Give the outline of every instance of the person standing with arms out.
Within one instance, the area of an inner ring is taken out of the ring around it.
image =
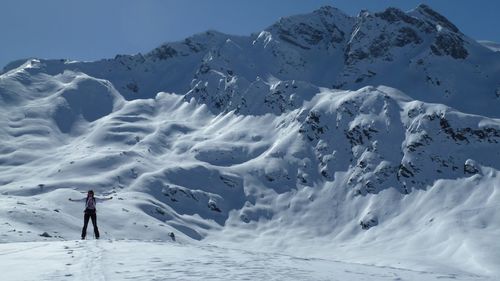
[[[84,223],[81,236],[81,239],[84,240],[86,236],[87,228],[89,220],[91,218],[94,229],[94,233],[97,240],[100,237],[97,225],[96,208],[96,202],[99,201],[111,200],[114,197],[104,198],[96,198],[95,199],[93,190],[89,190],[87,194],[87,197],[82,199],[76,200],[69,198],[69,201],[78,202],[85,201],[86,205],[85,204],[84,219]]]

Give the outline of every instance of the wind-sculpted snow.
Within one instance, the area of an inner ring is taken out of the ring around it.
[[[3,241],[20,240],[37,240],[38,234],[47,231],[52,238],[68,239],[78,233],[80,206],[67,203],[66,198],[92,188],[99,194],[112,194],[117,201],[102,204],[102,225],[109,237],[169,239],[167,234],[174,231],[180,239],[202,239],[221,230],[234,235],[249,227],[269,235],[275,231],[309,232],[304,237],[330,238],[338,242],[354,241],[367,235],[399,237],[417,226],[401,224],[402,230],[393,234],[378,234],[399,224],[400,217],[421,205],[421,196],[430,196],[415,190],[448,190],[443,194],[437,193],[435,200],[457,196],[463,200],[473,195],[488,199],[486,204],[478,209],[474,200],[463,205],[456,202],[445,207],[437,204],[424,212],[426,218],[449,208],[460,210],[477,209],[467,219],[468,224],[494,210],[498,200],[494,178],[500,168],[497,159],[499,151],[500,123],[497,119],[462,114],[443,105],[428,104],[413,100],[399,91],[385,87],[367,87],[354,92],[336,91],[323,89],[296,109],[290,109],[281,114],[243,115],[231,112],[215,115],[203,104],[180,95],[161,93],[154,99],[123,102],[110,114],[93,121],[86,120],[80,110],[78,125],[69,132],[61,131],[55,119],[34,119],[46,123],[46,134],[30,134],[30,142],[22,143],[23,137],[4,130],[5,147],[16,147],[2,153],[3,163],[2,167],[3,218],[9,222],[3,228],[17,231],[3,233]],[[499,231],[493,215],[482,226],[473,224],[468,231]],[[1,122],[10,125],[9,112],[30,111],[30,106],[8,109]],[[434,232],[441,227],[420,219],[422,226]],[[447,214],[442,223],[451,224],[455,216]],[[20,155],[29,155],[29,161],[15,163]],[[21,128],[34,122],[29,119],[22,119]],[[33,140],[47,144],[43,151]],[[449,189],[459,183],[464,187],[457,190]],[[366,234],[371,228],[380,230]],[[394,202],[392,206],[386,205],[387,200]]]
[[[69,240],[78,236],[81,222],[82,205],[66,199],[83,197],[86,190],[92,189],[100,196],[112,195],[115,199],[98,204],[100,226],[103,238],[173,240],[183,243],[200,240],[244,248],[260,247],[286,253],[299,252],[307,256],[333,255],[343,260],[409,268],[434,264],[497,277],[499,222],[500,121],[498,117],[498,55],[467,39],[454,25],[425,5],[407,13],[392,8],[380,13],[363,12],[357,17],[349,17],[328,6],[312,13],[283,19],[262,32],[248,37],[229,36],[211,30],[179,42],[166,44],[145,55],[123,56],[95,62],[50,61],[34,59],[10,64],[0,78],[0,242],[50,240]],[[340,80],[344,89],[334,88]],[[369,84],[399,86],[364,86]]]

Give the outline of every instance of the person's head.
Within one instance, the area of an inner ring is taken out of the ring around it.
[[[87,194],[87,197],[94,197],[94,193],[93,190],[89,190]]]

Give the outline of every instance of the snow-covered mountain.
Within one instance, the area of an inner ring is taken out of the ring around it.
[[[479,277],[499,276],[500,194],[500,53],[491,51],[460,32],[457,27],[425,4],[407,13],[393,8],[377,13],[363,11],[353,18],[334,8],[325,6],[309,14],[283,18],[263,31],[244,37],[209,31],[188,38],[181,42],[167,43],[146,54],[126,55],[94,62],[32,59],[10,63],[0,76],[0,242],[73,239],[79,236],[82,205],[66,201],[68,197],[82,197],[87,189],[94,189],[98,195],[113,195],[116,199],[97,205],[104,238],[171,240],[170,232],[181,242],[201,241],[244,248],[261,247],[268,250],[404,268],[458,268]]]
[[[493,51],[498,52],[500,51],[500,44],[495,42],[484,40],[480,40],[479,43]]]
[[[399,89],[413,98],[428,102],[443,103],[467,113],[482,114],[499,117],[498,111],[500,84],[498,80],[500,54],[493,52],[465,35],[448,20],[425,5],[421,5],[408,13],[393,8],[377,13],[362,12],[356,17],[350,17],[333,7],[323,7],[310,14],[283,18],[263,31],[246,37],[228,35],[213,31],[197,34],[181,42],[167,43],[144,55],[120,55],[110,59],[93,62],[77,62],[65,60],[40,61],[37,73],[53,75],[66,71],[81,72],[93,77],[110,81],[126,99],[151,98],[161,91],[197,96],[215,111],[238,109],[252,112],[252,101],[259,108],[261,100],[254,101],[253,91],[267,81],[274,80],[286,81],[291,80],[305,81],[320,87],[355,90],[368,85],[385,85]],[[5,67],[5,73],[22,65],[26,61],[16,61]],[[493,106],[484,107],[484,102]],[[269,89],[267,95],[273,90]]]

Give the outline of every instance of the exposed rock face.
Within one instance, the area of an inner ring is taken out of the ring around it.
[[[401,21],[402,21],[409,24],[417,24],[418,20],[415,18],[408,15],[402,11],[396,8],[387,8],[384,12],[375,13],[375,16],[380,18],[390,23],[395,23]]]
[[[177,56],[178,53],[177,52],[175,49],[168,45],[163,45],[153,50],[150,54],[151,56],[159,59],[160,60],[164,60]]]
[[[445,17],[442,15],[438,13],[428,6],[424,4],[422,4],[417,7],[416,12],[420,13],[421,14],[426,18],[429,20],[433,21],[433,22],[445,27],[453,32],[458,33],[460,32],[458,28],[453,24]]]
[[[301,21],[297,21],[296,18],[283,18],[276,24],[271,27],[270,30],[276,32],[281,40],[303,49],[308,50],[314,47],[325,48],[335,47],[344,41],[347,34],[342,25],[337,27],[336,21],[337,22],[349,21],[348,17],[340,11],[331,7],[323,7],[313,13],[316,18],[312,18]]]
[[[469,159],[468,158],[464,164],[464,173],[467,174],[475,174],[479,173],[479,169],[476,162],[473,160]]]
[[[362,219],[361,218],[360,225],[363,230],[367,230],[379,224],[378,217],[375,215],[371,213],[367,213]]]
[[[391,62],[399,60],[399,48],[407,49],[408,54],[415,48],[429,48],[434,55],[441,56],[449,56],[454,59],[463,59],[467,58],[468,54],[463,34],[443,16],[434,11],[427,6],[423,5],[410,13],[405,13],[398,9],[394,8],[389,8],[382,12],[373,14],[366,12],[361,13],[358,17],[349,41],[346,48],[345,57],[346,64],[350,65],[354,65],[370,60],[380,59]]]
[[[452,111],[444,110],[415,101],[402,107],[400,97],[384,94],[384,89],[374,89],[368,87],[345,97],[343,102],[327,109],[318,106],[300,114],[297,119],[301,124],[298,132],[313,146],[319,173],[325,180],[334,180],[336,171],[349,170],[347,185],[355,190],[357,195],[376,193],[393,186],[405,195],[415,189],[421,189],[432,184],[436,178],[445,178],[454,179],[462,177],[464,173],[477,173],[479,169],[474,159],[489,166],[498,166],[494,160],[489,160],[483,149],[497,151],[500,144],[500,132],[497,126],[480,125],[479,119],[467,117]],[[389,143],[403,144],[390,148]],[[370,97],[363,97],[366,92],[370,92]],[[347,163],[338,160],[349,158]]]
[[[453,34],[441,34],[436,37],[435,43],[431,47],[432,52],[436,55],[440,56],[447,55],[452,57],[456,59],[463,59],[467,58],[468,54],[467,50],[464,46],[464,42],[462,38]]]

